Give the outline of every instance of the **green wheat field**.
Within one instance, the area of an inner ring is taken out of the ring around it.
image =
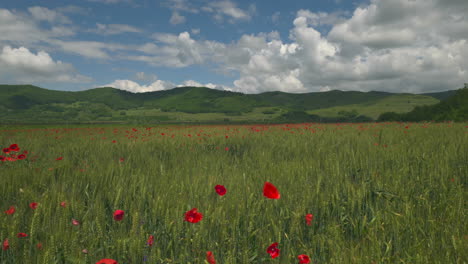
[[[0,253],[0,263],[94,263],[105,258],[115,259],[118,263],[208,263],[206,253],[211,250],[218,264],[255,263],[299,263],[297,255],[308,254],[312,263],[444,263],[468,263],[468,228],[467,205],[468,161],[468,123],[377,123],[355,124],[308,124],[189,126],[110,126],[0,127],[0,147],[8,149],[0,154],[4,160],[0,162],[0,239],[4,246]],[[268,199],[262,194],[265,181],[274,184],[281,195],[280,199]],[[204,217],[198,224],[184,221],[184,213],[196,207]],[[267,252],[267,248],[276,241],[281,254],[273,260]],[[222,197],[215,192],[215,185],[224,185],[228,192]],[[121,221],[113,219],[114,210],[122,210],[126,213]],[[312,225],[306,225],[305,214],[313,214]],[[12,144],[18,144],[19,151],[7,151]],[[154,235],[154,244],[147,244],[150,235]],[[31,209],[31,203],[37,203],[37,209]]]

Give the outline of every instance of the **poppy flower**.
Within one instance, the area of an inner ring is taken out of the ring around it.
[[[0,156],[0,161],[5,161],[7,158],[4,156]]]
[[[153,245],[154,241],[154,236],[152,235],[150,235],[147,241],[147,244],[151,247]]]
[[[9,154],[10,153],[10,149],[8,148],[3,148],[3,152],[6,154]]]
[[[8,250],[10,246],[9,243],[8,239],[5,239],[3,242],[3,249],[4,251]]]
[[[10,208],[4,212],[7,214],[10,215],[14,214],[16,210],[14,206],[10,206]]]
[[[271,199],[278,199],[280,198],[280,194],[276,187],[272,184],[269,182],[265,182],[263,191],[263,195],[268,198]]]
[[[121,221],[123,219],[125,212],[122,210],[116,210],[113,215],[114,220],[117,221]]]
[[[197,212],[197,208],[192,208],[192,209],[186,212],[185,215],[185,221],[192,223],[196,223],[202,220],[203,216],[201,213]]]
[[[310,263],[310,259],[309,256],[302,254],[298,256],[299,262],[299,264],[308,264]]]
[[[65,201],[64,201],[60,203],[60,206],[64,208],[65,208],[67,204],[66,203]]]
[[[216,261],[212,252],[211,251],[207,251],[206,255],[206,259],[208,263],[212,264],[216,264]]]
[[[22,160],[26,159],[26,155],[22,154],[20,154],[20,156],[19,154],[17,158],[20,160]]]
[[[229,151],[229,147],[225,147],[225,151]]]
[[[39,243],[36,245],[37,249],[42,250],[43,246],[42,247],[42,243]]]
[[[9,150],[11,151],[15,151],[16,152],[20,150],[20,149],[17,144],[12,144],[11,146],[10,144]]]
[[[59,161],[63,159],[63,157],[60,157],[56,158],[57,161]]]
[[[80,222],[78,220],[74,219],[72,219],[72,224],[76,226],[80,225]]]
[[[312,221],[314,217],[312,214],[308,214],[305,216],[306,222],[306,223],[309,227],[310,226]]]
[[[124,162],[124,158],[120,158],[119,161],[120,162]]]
[[[276,241],[275,243],[271,244],[267,249],[267,253],[271,254],[270,255],[272,259],[273,257],[273,259],[279,256],[280,252],[281,251],[277,248],[278,244]]]
[[[29,236],[25,233],[18,233],[17,236],[19,238],[26,237]]]
[[[38,204],[37,202],[33,202],[29,204],[29,207],[34,210],[37,208]]]
[[[215,188],[217,194],[221,196],[225,195],[227,191],[225,187],[222,185],[216,185]]]
[[[95,263],[98,264],[117,264],[119,263],[115,260],[111,259],[102,259],[97,262]]]

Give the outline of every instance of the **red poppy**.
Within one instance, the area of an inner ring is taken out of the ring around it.
[[[63,159],[63,157],[60,157],[56,158],[57,161],[59,161]]]
[[[9,243],[8,239],[5,239],[3,242],[3,249],[4,251],[8,250],[10,246]]]
[[[275,243],[271,244],[267,249],[267,253],[269,253],[271,257],[271,258],[275,258],[279,256],[280,252],[281,251],[277,248],[278,244],[276,241]]]
[[[120,162],[124,162],[124,158],[120,158],[119,161]]]
[[[147,241],[147,244],[151,247],[153,245],[154,241],[154,236],[152,235],[150,235]]]
[[[123,220],[123,219],[125,212],[122,210],[116,210],[113,215],[113,217],[115,221],[119,221]]]
[[[42,243],[39,243],[36,245],[37,249],[42,250],[43,246],[42,247]]]
[[[280,198],[280,194],[276,187],[272,184],[269,182],[265,182],[263,191],[263,195],[268,198],[271,199],[278,199]]]
[[[225,195],[227,191],[225,187],[222,185],[216,185],[215,188],[217,194],[221,196]]]
[[[229,147],[225,147],[225,151],[229,151]]]
[[[12,144],[11,146],[10,144],[9,150],[11,151],[15,151],[16,152],[20,150],[20,149],[17,144]]]
[[[29,207],[34,210],[35,209],[37,208],[38,204],[37,202],[33,202],[29,204]]]
[[[119,263],[115,260],[111,259],[102,259],[97,262],[95,263],[98,264],[117,264]]]
[[[305,255],[306,254],[302,254],[298,256],[299,262],[299,264],[308,264],[310,263],[310,259],[309,256]]]
[[[7,158],[5,156],[1,156],[0,154],[0,161],[5,161]]]
[[[6,154],[9,154],[10,153],[10,149],[8,148],[3,148],[3,152]]]
[[[306,222],[306,224],[310,226],[312,221],[314,217],[312,214],[308,214],[305,216]]]
[[[64,208],[65,208],[67,204],[66,203],[65,201],[64,201],[60,203],[60,206]]]
[[[185,215],[185,221],[192,223],[196,223],[202,220],[203,216],[201,213],[197,212],[197,208],[192,208],[192,209],[186,212]]]
[[[72,219],[72,224],[76,226],[80,225],[80,222],[78,220],[74,219]]]
[[[207,251],[206,256],[207,263],[208,261],[211,264],[216,264],[216,261],[212,252],[211,251]]]
[[[20,156],[19,154],[17,158],[20,160],[22,160],[26,159],[26,155],[22,154],[20,154]]]
[[[10,208],[4,212],[7,214],[10,215],[14,214],[16,210],[14,206],[10,206]]]
[[[18,233],[17,236],[19,238],[26,237],[29,236],[25,233]]]

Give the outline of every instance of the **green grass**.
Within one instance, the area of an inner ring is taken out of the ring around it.
[[[383,123],[379,124],[307,124],[271,126],[180,126],[136,127],[137,132],[126,126],[40,128],[36,127],[0,127],[0,148],[15,143],[29,152],[27,160],[3,162],[0,168],[2,183],[0,189],[1,201],[0,240],[9,239],[11,248],[0,252],[0,263],[94,263],[103,258],[112,258],[121,263],[161,263],[204,263],[206,251],[212,251],[218,263],[298,263],[297,256],[305,253],[316,263],[467,263],[467,218],[468,124],[408,124]],[[269,200],[262,196],[264,181],[272,182],[281,192],[280,200]],[[183,221],[184,212],[195,207],[205,216],[201,222],[194,224]],[[274,242],[279,242],[280,257],[271,260],[265,249]],[[113,221],[112,214],[117,208],[127,212],[122,222]],[[213,191],[216,184],[225,185],[228,191],[222,198]],[[312,226],[306,226],[304,217],[308,212],[315,215]],[[154,246],[149,248],[145,242],[151,234],[155,236]],[[14,216],[2,213],[11,206],[18,208]],[[39,207],[34,211],[27,206],[32,202],[39,202]],[[81,221],[81,226],[72,226],[71,218]],[[16,238],[18,232],[28,233],[28,238]],[[35,248],[38,242],[43,244],[42,251]],[[67,208],[60,207],[61,201],[67,201]]]
[[[436,104],[440,101],[430,96],[420,95],[393,95],[379,100],[363,104],[356,104],[340,106],[315,110],[306,112],[326,117],[335,117],[339,116],[339,111],[349,111],[356,110],[359,115],[364,115],[373,118],[375,121],[383,112],[391,112],[402,113],[409,112],[417,106],[428,105],[432,105]]]

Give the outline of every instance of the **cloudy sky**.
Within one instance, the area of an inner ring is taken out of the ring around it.
[[[346,90],[404,92],[422,93],[460,88],[468,79],[468,0],[325,0],[321,1],[301,0],[277,1],[210,0],[16,0],[0,2],[0,84],[28,83],[47,88],[61,90],[81,90],[104,86],[109,86],[134,92],[156,91],[181,86],[198,86],[251,93],[278,91],[298,93],[333,90]]]

